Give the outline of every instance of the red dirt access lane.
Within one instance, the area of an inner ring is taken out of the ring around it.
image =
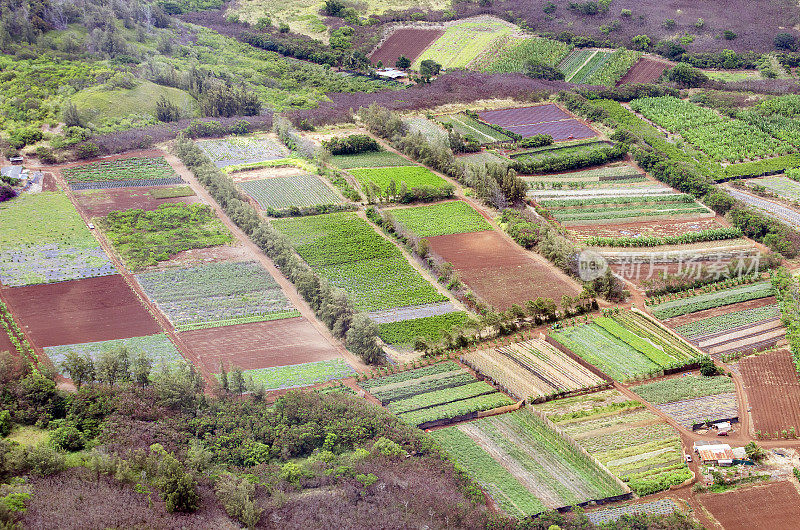
[[[444,29],[402,28],[397,30],[385,40],[383,44],[368,57],[375,64],[381,60],[384,65],[394,67],[398,58],[402,55],[414,62],[433,42],[444,34]]]
[[[4,295],[11,310],[21,327],[38,347],[42,347],[109,340],[154,334],[163,331],[131,290],[119,274],[104,277],[5,289]]]
[[[725,530],[773,530],[797,528],[800,517],[800,497],[794,485],[787,481],[781,481],[762,486],[743,488],[719,494],[704,494],[698,496],[699,500],[713,515]]]
[[[293,318],[273,321],[245,324],[202,330],[183,332],[178,335],[196,353],[201,364],[212,373],[218,373],[221,361],[227,369],[234,366],[244,369],[265,368],[340,358],[338,350],[327,342],[311,323],[303,318]]]
[[[438,236],[428,238],[433,252],[452,264],[461,279],[483,300],[499,309],[504,310],[516,303],[520,303],[540,297],[553,299],[559,305],[563,294],[574,296],[581,292],[575,287],[554,274],[549,266],[534,259],[523,250],[494,231],[484,231],[472,233]]]
[[[160,186],[158,187],[145,187],[121,188],[83,191],[75,192],[76,201],[81,212],[90,218],[104,216],[113,211],[132,209],[155,210],[160,205],[166,203],[176,203],[193,204],[201,201],[196,195],[192,196],[162,199],[157,199],[151,196],[149,192],[154,189],[163,188],[169,188],[173,186]]]
[[[796,431],[800,430],[800,382],[789,352],[785,350],[781,350],[744,358],[740,362],[740,368],[752,413],[754,428],[772,434],[794,426]]]

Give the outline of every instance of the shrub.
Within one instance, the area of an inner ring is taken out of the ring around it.
[[[54,448],[70,452],[78,451],[84,448],[85,442],[83,435],[73,423],[66,423],[50,433],[50,443]]]
[[[395,442],[384,437],[380,437],[373,445],[372,450],[373,454],[378,454],[383,456],[392,457],[403,456],[405,452],[400,445]]]
[[[773,42],[775,47],[783,50],[794,51],[796,47],[797,43],[797,38],[791,34],[787,33],[778,33],[775,37]]]
[[[4,437],[10,434],[12,426],[12,420],[10,412],[7,410],[2,410],[0,413],[0,437]]]
[[[60,472],[66,469],[66,461],[63,454],[45,444],[39,444],[32,447],[27,447],[22,450],[21,461],[21,467],[37,475],[46,476]]]
[[[725,40],[732,40],[736,39],[737,35],[736,33],[730,30],[726,30],[723,32],[723,36]]]
[[[184,470],[180,462],[172,455],[167,453],[159,444],[155,444],[150,448],[159,459],[158,482],[168,512],[194,512],[199,506],[200,498],[197,492],[196,483],[193,477]]]
[[[685,63],[680,63],[668,71],[666,75],[667,79],[678,84],[683,87],[688,88],[692,88],[702,86],[709,78],[702,72],[692,67]]]
[[[254,528],[257,524],[263,510],[256,505],[253,498],[255,491],[255,485],[245,478],[240,479],[230,473],[225,473],[220,477],[215,486],[215,490],[218,497],[228,515],[234,518],[244,525],[249,528]]]
[[[357,154],[366,152],[379,151],[381,146],[374,139],[367,135],[361,134],[354,134],[342,138],[336,137],[330,140],[322,142],[323,146],[334,155],[344,155]]]
[[[518,142],[518,147],[527,148],[535,148],[550,145],[553,143],[553,139],[551,135],[545,134],[536,134],[536,135],[523,139]]]

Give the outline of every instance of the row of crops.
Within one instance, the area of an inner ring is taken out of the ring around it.
[[[356,178],[364,191],[370,188],[375,189],[377,195],[387,194],[392,197],[401,196],[407,191],[417,188],[427,188],[440,190],[450,186],[445,180],[424,166],[401,166],[397,167],[361,168],[347,170]]]
[[[484,123],[469,116],[463,113],[437,116],[437,121],[442,124],[451,126],[453,131],[458,133],[465,137],[472,137],[483,145],[495,143],[512,141],[511,137],[490,127]]]
[[[243,375],[249,388],[258,388],[262,387],[266,390],[274,390],[295,388],[309,386],[329,381],[355,376],[355,371],[343,359],[337,359],[268,368],[244,370]]]
[[[686,140],[716,161],[726,161],[739,162],[744,160],[755,159],[784,154],[794,151],[794,146],[787,142],[771,135],[749,122],[724,117],[714,111],[690,103],[671,96],[638,99],[631,102],[631,108],[662,127],[672,132],[680,133]]]
[[[620,197],[607,196],[578,198],[564,198],[538,199],[539,204],[549,211],[556,220],[565,225],[602,223],[608,221],[622,222],[646,219],[681,217],[709,214],[708,210],[688,196],[676,194],[663,194],[659,195],[632,195]]]
[[[137,279],[149,298],[154,301],[175,327],[181,331],[299,316],[270,274],[256,262],[222,262],[185,268],[173,268],[138,274]]]
[[[435,431],[431,434],[448,453],[451,459],[472,476],[508,513],[518,516],[532,515],[546,510],[625,494],[627,489],[573,442],[564,438],[545,421],[526,409],[515,412],[486,418]]]
[[[221,167],[280,159],[289,155],[288,150],[276,140],[265,136],[229,136],[224,138],[200,141],[196,143],[217,167]]]
[[[589,395],[546,402],[535,406],[536,410],[552,420],[560,429],[623,481],[638,495],[652,494],[683,482],[692,476],[684,462],[680,439],[677,432],[655,415],[642,409],[640,403],[627,400],[621,393],[614,389]]]
[[[419,237],[429,237],[492,230],[491,226],[484,217],[464,201],[451,201],[432,205],[386,210],[396,222],[406,230]]]
[[[382,237],[364,220],[352,213],[347,212],[296,218],[278,219],[272,221],[273,226],[287,237],[290,243],[307,263],[335,286],[346,291],[356,308],[362,311],[384,310],[399,307],[428,304],[447,300],[411,266],[397,247]]]
[[[666,319],[710,309],[721,307],[738,303],[768,297],[774,294],[772,285],[768,280],[751,284],[739,286],[727,289],[709,292],[677,299],[650,306],[652,313],[660,319]]]
[[[577,84],[582,84],[614,86],[625,73],[634,65],[642,53],[622,48],[612,51],[580,48],[573,51],[559,64],[558,68],[565,76],[565,81]]]
[[[607,385],[606,381],[601,378],[543,340],[534,339],[501,347],[469,352],[462,356],[463,361],[477,371],[488,377],[520,399],[535,400],[573,391],[596,388]]]
[[[571,51],[572,45],[560,41],[536,37],[530,37],[519,40],[512,37],[502,41],[497,49],[489,49],[470,66],[483,72],[494,73],[524,72],[526,66],[532,61],[554,67]]]
[[[611,317],[599,317],[590,323],[553,331],[549,337],[617,381],[623,381],[660,374],[665,370],[673,369],[697,362],[700,356],[699,352],[666,329],[639,314],[632,312],[623,312]]]
[[[34,194],[24,194],[10,201],[0,203],[0,280],[5,286],[20,286],[110,275],[117,273],[106,253],[91,234],[75,208],[64,193],[52,192],[43,192]]]
[[[341,198],[318,177],[314,175],[295,175],[297,176],[276,177],[238,182],[238,186],[264,210],[284,210],[293,207],[312,207],[316,206],[338,204],[343,202]]]
[[[445,70],[456,68],[465,68],[499,40],[511,34],[513,30],[513,26],[501,21],[493,22],[489,21],[475,22],[470,21],[447,26],[444,34],[430,45],[416,60],[412,65],[415,70],[419,70],[420,64],[424,60],[431,59],[442,65]]]
[[[70,183],[112,181],[132,181],[158,179],[168,179],[177,177],[176,173],[163,157],[133,157],[122,159],[90,163],[63,169],[62,173],[65,179]]]
[[[771,304],[761,307],[751,308],[710,317],[698,320],[676,327],[675,331],[685,337],[692,339],[697,339],[708,336],[742,327],[777,318],[780,316],[779,310],[777,304]]]
[[[479,381],[456,363],[451,361],[361,382],[362,387],[379,399],[404,422],[414,426],[473,416],[477,413],[513,404],[512,400],[486,383]]]
[[[180,364],[184,361],[178,350],[164,333],[148,336],[87,343],[45,347],[44,352],[52,362],[57,371],[68,377],[63,371],[63,365],[70,355],[77,355],[85,359],[89,359],[94,366],[100,366],[108,356],[119,355],[119,351],[124,348],[127,353],[129,362],[132,363],[143,354],[152,365],[154,371]]]

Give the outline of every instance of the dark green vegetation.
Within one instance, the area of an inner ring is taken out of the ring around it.
[[[214,214],[210,207],[200,204],[188,205],[168,203],[160,205],[156,211],[147,211],[136,209],[111,213],[99,223],[127,265],[135,271],[168,259],[173,255],[182,251],[226,244],[232,242],[232,236]]]

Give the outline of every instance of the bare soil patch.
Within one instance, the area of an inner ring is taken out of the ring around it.
[[[705,218],[692,220],[678,220],[672,221],[668,219],[660,220],[655,224],[652,220],[618,224],[613,224],[613,220],[607,224],[597,225],[570,226],[569,231],[573,233],[578,240],[583,240],[589,237],[628,237],[655,236],[659,237],[680,235],[689,232],[695,232],[705,230],[721,228],[725,226],[714,218]]]
[[[11,288],[4,292],[7,301],[18,322],[37,346],[42,347],[110,340],[155,334],[163,331],[120,275],[97,277],[57,283]]]
[[[308,171],[295,167],[289,166],[285,167],[265,168],[252,171],[237,172],[230,175],[235,182],[241,182],[264,179],[267,178],[288,177],[308,174]]]
[[[759,486],[737,489],[726,493],[716,494],[700,495],[699,500],[713,515],[726,530],[767,530],[795,528],[800,514],[800,496],[794,486],[789,481],[782,481]]]
[[[444,34],[444,28],[400,28],[393,33],[382,43],[380,47],[370,54],[369,58],[374,65],[380,60],[386,66],[394,67],[397,60],[401,55],[413,61],[417,59],[433,42]]]
[[[145,270],[155,270],[168,267],[174,267],[178,266],[182,267],[227,261],[239,261],[253,259],[253,255],[244,245],[233,243],[235,244],[198,249],[192,249],[173,255],[168,261],[160,262],[156,265]]]
[[[671,63],[654,59],[649,57],[642,57],[620,80],[617,84],[617,86],[628,83],[650,83],[656,81],[666,69],[671,67]]]
[[[739,364],[752,412],[754,428],[771,434],[794,427],[796,431],[800,428],[800,382],[790,354],[787,350],[778,350],[741,359]]]
[[[553,270],[551,266],[537,260],[522,249],[493,231],[479,232],[432,237],[428,238],[433,252],[452,264],[461,279],[480,298],[499,309],[504,310],[516,303],[520,303],[540,297],[553,299],[558,305],[564,293],[573,297],[581,291],[573,284],[564,279]]]
[[[161,199],[156,199],[150,194],[150,190],[160,188],[169,188],[173,186],[158,186],[151,188],[138,187],[134,188],[121,188],[83,191],[75,193],[76,200],[82,213],[91,218],[105,216],[110,212],[131,209],[141,209],[151,211],[157,209],[159,205],[166,203],[176,203],[193,204],[201,201],[196,195],[192,196]]]
[[[221,361],[226,367],[236,366],[246,370],[334,359],[340,356],[337,351],[304,317],[279,320],[222,327],[181,333],[180,338],[197,354],[200,363],[213,373],[218,373]]]
[[[45,173],[43,179],[42,187],[42,191],[58,191],[57,181],[52,173]]]

